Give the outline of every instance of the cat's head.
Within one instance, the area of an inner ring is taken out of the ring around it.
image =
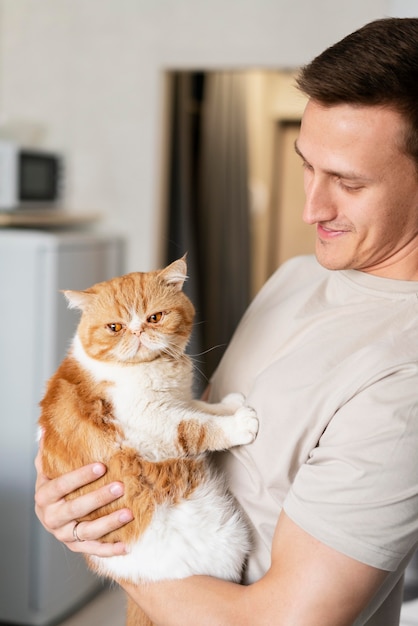
[[[163,354],[177,357],[183,354],[191,333],[194,314],[194,307],[182,290],[187,271],[186,261],[184,257],[161,270],[145,273],[132,273],[97,284],[84,291],[64,291],[70,307],[82,309],[82,314],[77,332],[83,346],[88,355],[99,360],[132,363],[150,361]]]

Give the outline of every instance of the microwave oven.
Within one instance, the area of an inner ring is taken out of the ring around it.
[[[22,147],[16,142],[0,139],[0,211],[5,212],[34,208],[38,209],[56,206],[60,200],[62,187],[62,158],[56,153],[35,149]]]

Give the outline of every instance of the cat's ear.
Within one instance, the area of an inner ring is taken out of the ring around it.
[[[83,291],[63,290],[62,292],[67,300],[68,302],[69,308],[75,308],[83,310],[86,308],[91,301],[93,297],[92,293],[87,291]]]
[[[160,275],[164,280],[168,284],[175,286],[178,291],[182,290],[184,282],[187,278],[187,271],[186,254],[180,259],[176,260],[160,272]]]

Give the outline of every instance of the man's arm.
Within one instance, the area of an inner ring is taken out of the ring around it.
[[[167,581],[139,586],[125,585],[126,590],[156,624],[167,626],[195,626],[198,615],[199,626],[255,626],[350,626],[378,589],[385,578],[386,572],[363,564],[326,546],[312,537],[295,524],[286,514],[282,512],[277,526],[273,542],[271,567],[264,577],[258,582],[249,586],[242,586],[203,576],[197,576],[179,581]]]
[[[164,626],[195,626],[198,615],[200,626],[321,626],[349,626],[367,604],[384,580],[386,572],[363,564],[326,546],[298,527],[286,514],[281,513],[273,539],[271,567],[261,580],[247,587],[204,576],[194,576],[183,580],[152,583],[137,586],[123,585],[127,591],[156,624]],[[132,518],[130,511],[124,509],[94,521],[82,522],[78,527],[78,534],[84,541],[75,541],[73,534],[74,520],[119,497],[123,485],[119,483],[108,485],[74,500],[66,501],[63,496],[94,480],[106,470],[102,464],[89,465],[50,481],[43,475],[39,455],[36,461],[38,472],[36,495],[36,512],[44,527],[73,551],[104,556],[123,554],[125,549],[123,544],[102,543],[98,541],[102,535],[121,526]]]

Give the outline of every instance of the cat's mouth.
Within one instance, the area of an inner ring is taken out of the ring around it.
[[[120,361],[131,363],[135,363],[153,360],[161,353],[161,346],[152,342],[148,341],[146,337],[141,338],[135,335],[129,343],[129,345],[119,346],[115,351],[115,355]]]

